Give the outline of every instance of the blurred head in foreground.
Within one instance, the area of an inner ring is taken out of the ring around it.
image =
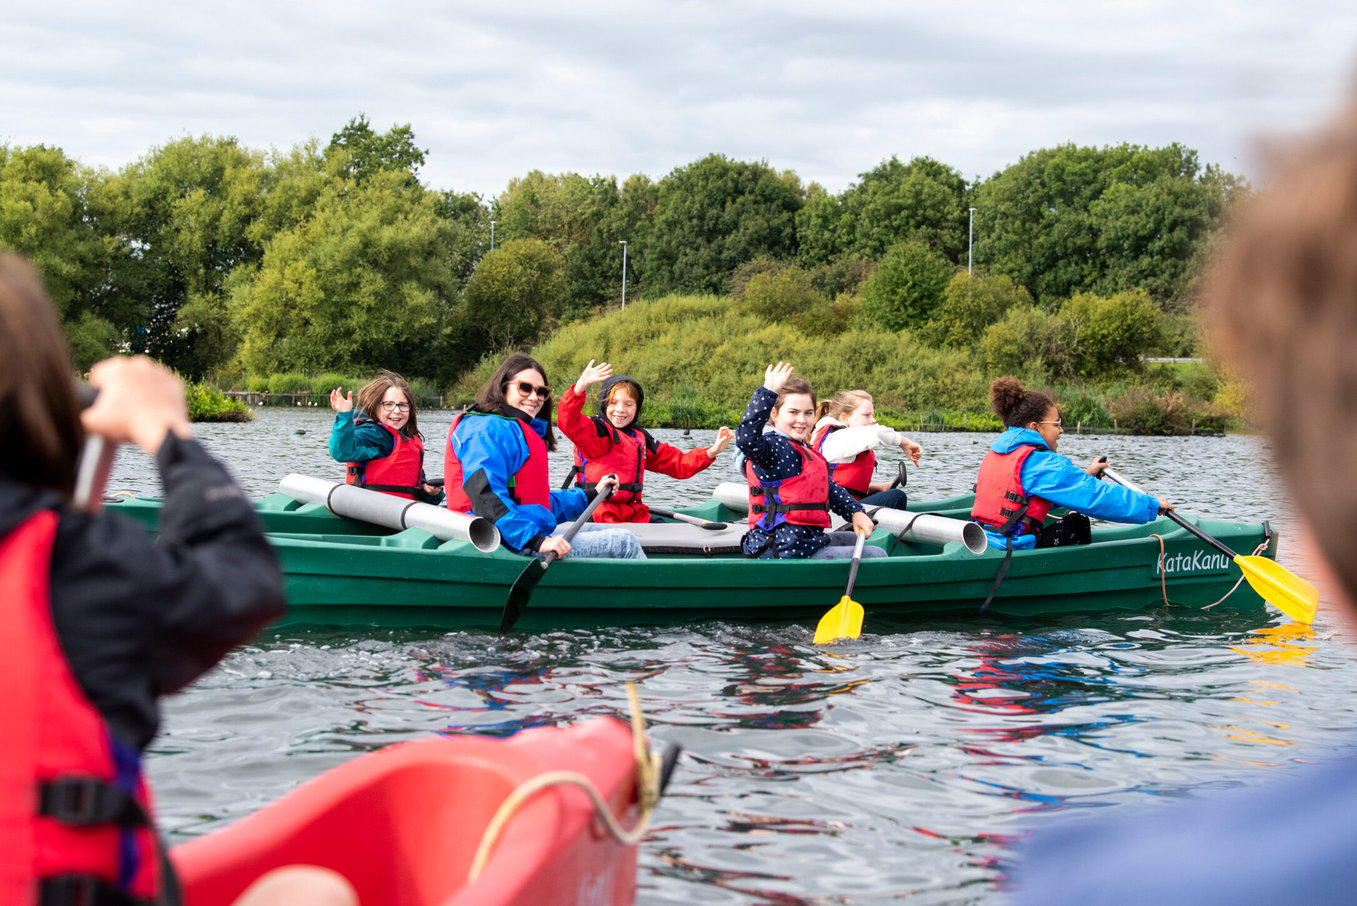
[[[16,254],[0,254],[0,439],[0,473],[25,483],[71,495],[82,435],[76,401],[72,390],[74,374],[58,317],[33,266]]]
[[[1317,544],[1348,600],[1357,602],[1357,476],[1350,470],[1357,461],[1357,101],[1351,102],[1325,129],[1288,150],[1269,187],[1238,209],[1228,228],[1226,243],[1209,274],[1205,303],[1214,342],[1253,386],[1256,422],[1272,437],[1276,460],[1301,513],[1307,518]]]

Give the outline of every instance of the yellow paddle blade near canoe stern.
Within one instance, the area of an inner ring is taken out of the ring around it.
[[[861,633],[864,616],[864,608],[845,594],[838,604],[829,610],[819,621],[813,641],[814,644],[824,644],[845,638],[858,638]]]
[[[1248,555],[1235,557],[1234,561],[1257,593],[1283,613],[1300,622],[1311,623],[1316,615],[1318,603],[1318,593],[1315,587],[1272,560],[1261,556]]]

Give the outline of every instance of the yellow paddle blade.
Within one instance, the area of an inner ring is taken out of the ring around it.
[[[861,634],[864,612],[863,606],[851,599],[848,595],[844,595],[839,602],[824,615],[818,623],[813,643],[819,645],[845,638],[858,638]]]
[[[1311,623],[1315,616],[1318,604],[1318,593],[1315,587],[1272,560],[1261,556],[1235,556],[1234,560],[1256,592],[1279,610],[1293,619],[1303,623]]]

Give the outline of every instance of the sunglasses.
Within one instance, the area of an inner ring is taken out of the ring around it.
[[[1053,424],[1059,427],[1064,427],[1061,419],[1055,420],[1038,421],[1037,424]]]
[[[538,386],[526,381],[518,381],[516,382],[506,382],[505,387],[516,386],[520,394],[525,397],[531,396],[535,394],[540,400],[545,400],[551,396],[552,390],[549,386]]]

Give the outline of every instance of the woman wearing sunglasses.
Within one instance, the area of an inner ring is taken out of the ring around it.
[[[452,421],[445,458],[445,481],[449,509],[477,515],[494,521],[506,546],[527,556],[555,552],[558,557],[627,558],[644,559],[644,553],[632,532],[592,523],[582,527],[571,543],[554,533],[560,523],[572,521],[581,514],[596,491],[551,488],[547,456],[557,446],[551,424],[552,392],[541,365],[525,353],[510,354],[478,392],[475,404]],[[607,476],[598,486],[616,485],[616,476]]]
[[[400,375],[382,369],[375,378],[357,392],[356,409],[353,392],[346,395],[337,387],[330,393],[330,405],[337,413],[329,442],[329,450],[334,460],[346,463],[346,482],[406,499],[436,504],[443,499],[442,489],[426,483],[423,468],[423,438],[417,427],[417,417],[409,385]]]
[[[1045,391],[1025,390],[1017,379],[1006,375],[991,384],[993,410],[1007,428],[992,444],[980,467],[971,517],[985,528],[990,545],[999,549],[1026,549],[1089,542],[1088,517],[1137,524],[1150,522],[1173,505],[1146,494],[1098,480],[1109,463],[1102,457],[1082,470],[1056,452],[1063,428],[1057,403]],[[1044,518],[1054,505],[1077,511],[1055,524],[1043,527]]]

